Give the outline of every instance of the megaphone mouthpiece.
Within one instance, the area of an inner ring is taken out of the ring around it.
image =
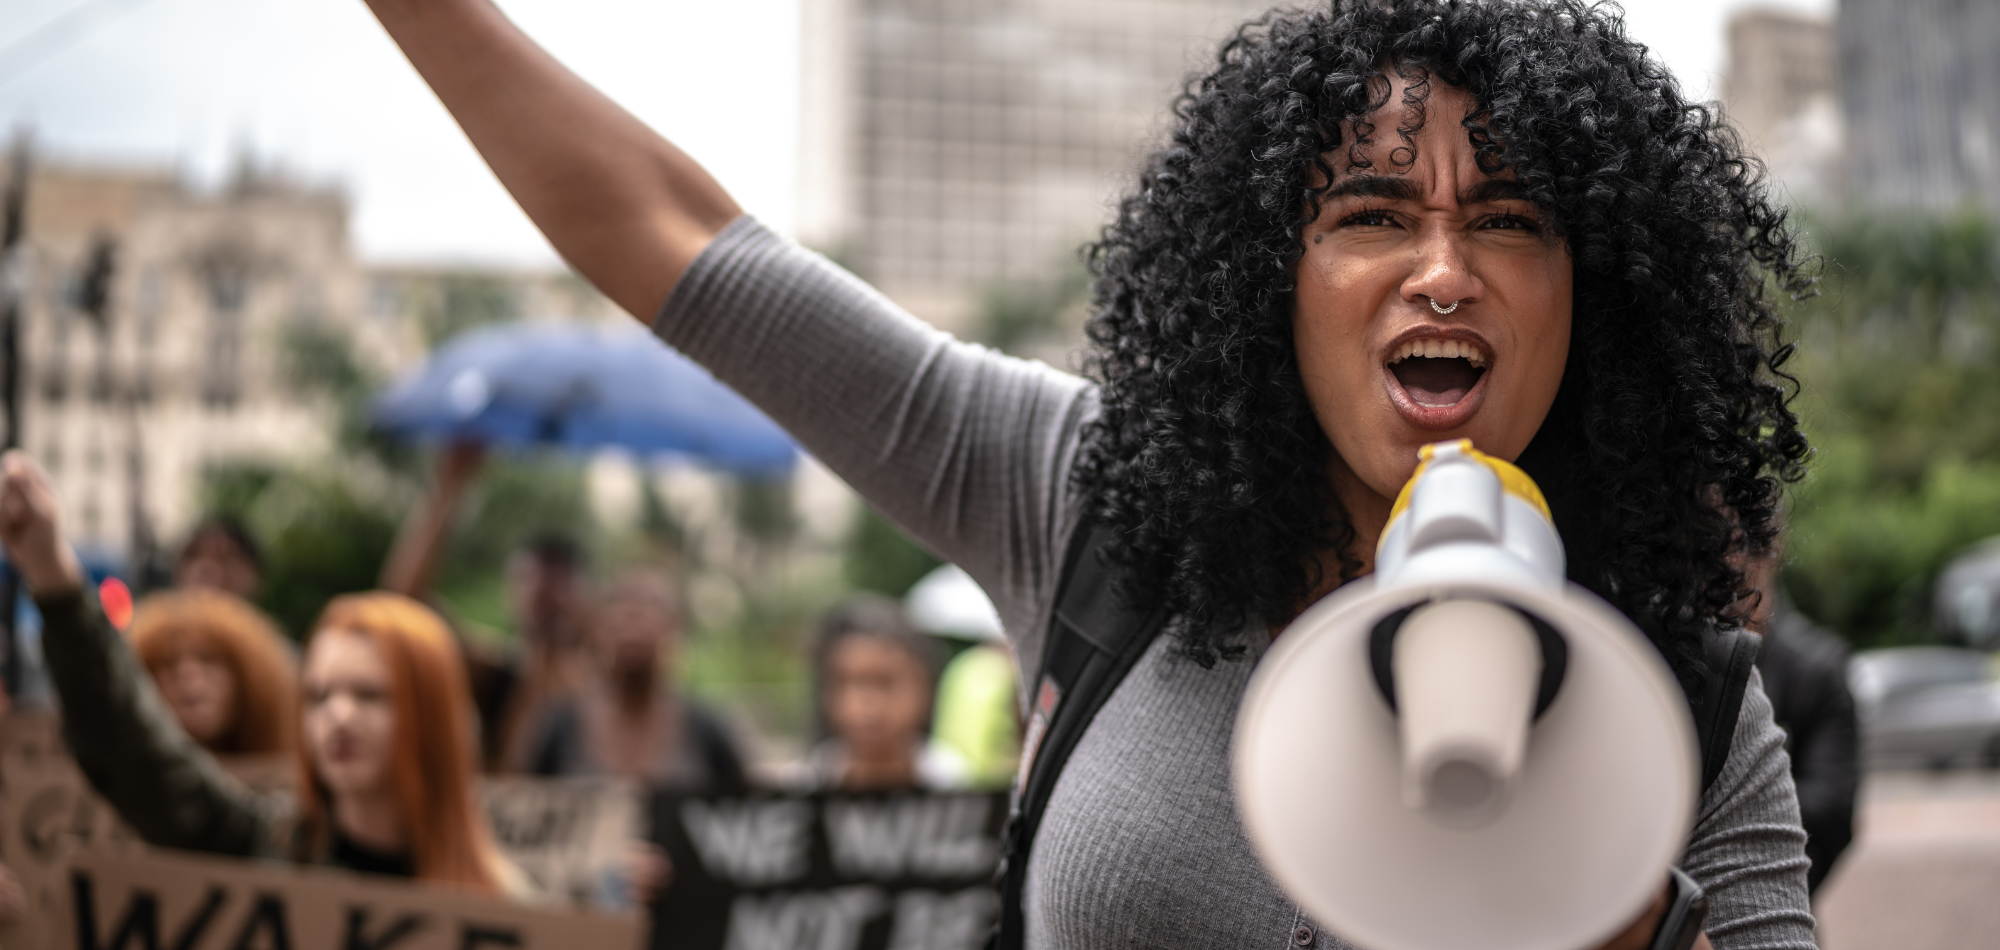
[[[1517,611],[1488,600],[1446,600],[1419,608],[1405,619],[1394,640],[1392,665],[1396,686],[1403,765],[1403,797],[1407,806],[1422,810],[1447,827],[1472,830],[1495,818],[1507,801],[1522,763],[1541,679],[1542,648],[1537,634]]]

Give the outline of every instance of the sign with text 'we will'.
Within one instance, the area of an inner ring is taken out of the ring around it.
[[[655,908],[653,950],[972,950],[984,944],[999,904],[992,882],[1007,804],[1003,793],[912,793],[887,795],[826,794],[801,797],[758,796],[731,798],[658,795],[653,802],[654,831],[675,866],[672,885]]]

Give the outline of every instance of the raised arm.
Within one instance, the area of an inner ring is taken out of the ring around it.
[[[369,0],[376,13],[520,204],[573,266],[668,343],[702,364],[792,433],[811,453],[918,540],[966,569],[992,595],[1021,655],[1039,655],[1037,638],[1067,527],[1075,521],[1068,479],[1082,421],[1095,411],[1095,397],[1082,380],[957,341],[919,322],[856,278],[745,217],[716,183],[695,163],[549,57],[485,0]]]
[[[247,789],[230,777],[181,729],[122,636],[110,627],[90,594],[76,558],[61,531],[59,510],[44,473],[18,449],[0,458],[0,539],[43,615],[43,654],[64,713],[64,733],[78,765],[95,788],[146,841],[159,845],[238,855],[274,855],[270,820]]]
[[[463,129],[497,177],[566,261],[630,314],[649,323],[687,267],[719,231],[742,213],[733,200],[700,165],[549,55],[488,0],[368,0],[373,12]]]
[[[457,442],[443,449],[437,458],[436,472],[430,492],[407,514],[382,568],[379,583],[380,588],[421,600],[428,595],[453,517],[465,488],[477,474],[484,460],[485,446],[476,442]]]

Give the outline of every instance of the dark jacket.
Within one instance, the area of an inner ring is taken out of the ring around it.
[[[227,773],[184,732],[123,637],[112,628],[91,596],[80,591],[36,600],[43,619],[42,649],[63,713],[63,734],[82,773],[124,820],[146,842],[158,846],[248,857],[285,859],[378,873],[409,873],[407,859],[378,854],[335,839],[314,849],[296,838],[289,811],[257,795]]]
[[[699,704],[682,701],[681,732],[674,744],[675,755],[661,765],[659,773],[645,777],[650,785],[699,794],[738,794],[748,789],[743,762],[720,719]],[[574,696],[553,701],[532,725],[527,772],[540,776],[592,776],[606,774],[603,766],[590,752],[582,710]]]
[[[1758,661],[1764,688],[1772,703],[1776,723],[1784,730],[1810,858],[1809,887],[1816,889],[1852,839],[1858,780],[1856,713],[1846,678],[1847,646],[1780,600],[1775,606]]]

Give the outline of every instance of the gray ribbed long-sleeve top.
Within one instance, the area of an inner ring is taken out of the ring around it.
[[[745,217],[728,226],[687,271],[658,316],[656,332],[754,402],[895,523],[971,574],[994,599],[1017,657],[1037,663],[1065,542],[1081,513],[1069,478],[1082,424],[1096,411],[1096,392],[1085,380],[954,339],[915,320],[860,280]],[[1079,743],[1053,791],[1030,861],[1025,894],[1028,945],[1034,949],[1346,947],[1335,935],[1322,932],[1268,877],[1245,836],[1229,786],[1229,743],[1237,707],[1266,635],[1258,631],[1251,657],[1206,669],[1180,658],[1161,637],[1110,698]],[[1709,934],[1717,950],[1813,948],[1803,839],[1783,742],[1760,684],[1752,681],[1724,771],[1704,797],[1682,865],[1711,895]]]

